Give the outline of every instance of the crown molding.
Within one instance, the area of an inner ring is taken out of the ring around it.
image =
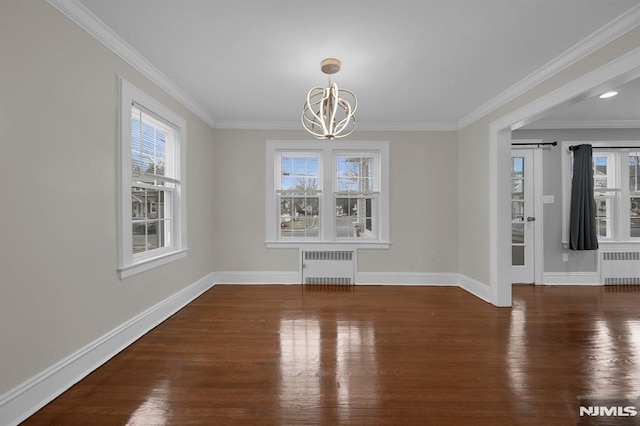
[[[569,67],[595,51],[629,31],[640,25],[640,3],[571,47],[543,66],[507,89],[491,100],[470,113],[458,121],[458,127],[460,130],[492,112],[548,79]]]
[[[552,130],[567,129],[625,129],[636,128],[640,129],[640,120],[596,120],[592,121],[536,121],[519,129],[528,130],[539,130],[548,129]]]
[[[125,41],[78,0],[46,0],[54,7],[88,33],[162,89],[197,116],[213,128],[224,129],[253,130],[303,130],[302,125],[297,121],[256,121],[216,120],[208,111],[153,65],[141,54]],[[458,130],[457,122],[445,123],[358,123],[358,130],[385,131],[445,131]]]
[[[50,4],[125,61],[154,83],[211,127],[215,127],[216,119],[203,107],[171,80],[161,72],[137,51],[127,43],[94,14],[77,0],[46,0]]]
[[[365,122],[358,124],[358,129],[368,131],[455,131],[459,130],[457,122],[418,122],[396,123],[369,123]]]
[[[298,121],[256,121],[234,120],[217,120],[214,127],[217,129],[246,130],[304,130],[301,123]]]
[[[465,127],[514,99],[625,33],[640,25],[640,4],[610,22],[503,92],[456,122],[412,123],[358,123],[358,129],[368,131],[455,131]],[[62,13],[154,83],[211,127],[224,129],[287,130],[298,130],[303,129],[298,122],[216,120],[206,109],[185,92],[180,87],[161,72],[88,9],[77,0],[47,0],[47,2]]]
[[[363,122],[358,124],[356,130],[367,131],[458,131],[457,123],[453,122],[413,123],[371,123]],[[217,120],[215,128],[220,129],[253,130],[304,130],[300,121],[250,121],[228,120]]]

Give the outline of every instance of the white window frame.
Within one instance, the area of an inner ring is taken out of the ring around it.
[[[380,163],[380,155],[379,151],[375,150],[358,151],[347,149],[334,150],[332,155],[333,167],[333,204],[337,209],[337,201],[339,198],[358,199],[365,199],[369,198],[375,201],[375,209],[372,207],[376,214],[378,212],[380,201],[380,196],[381,178],[379,169]],[[338,157],[364,158],[365,157],[373,158],[374,173],[373,180],[373,189],[369,191],[340,191],[338,187],[338,166],[337,161]],[[375,238],[371,240],[377,240],[377,236],[380,229],[380,225],[377,216],[375,214],[376,219],[372,227]],[[339,237],[334,230],[336,241],[353,241],[354,237]],[[335,217],[333,218],[336,222],[337,212]],[[366,230],[362,228],[363,233]]]
[[[143,272],[186,256],[187,251],[186,196],[186,121],[181,117],[150,96],[140,90],[122,78],[118,77],[118,91],[119,95],[117,120],[118,154],[117,184],[118,188],[118,213],[117,217],[118,235],[118,271],[121,279]],[[131,148],[132,143],[131,126],[132,109],[134,105],[174,128],[176,137],[173,164],[176,169],[172,181],[171,225],[165,232],[170,235],[170,245],[140,253],[133,253],[133,243],[132,227],[133,223],[131,206],[132,186],[142,186],[132,181]]]
[[[282,169],[282,159],[284,155],[301,158],[302,157],[317,157],[318,161],[318,189],[311,191],[308,193],[304,191],[290,191],[306,195],[312,194],[318,198],[319,207],[323,205],[323,192],[324,178],[323,153],[319,150],[297,150],[293,151],[287,150],[277,150],[275,154],[276,167],[275,170],[277,171]],[[276,206],[280,206],[281,198],[283,191],[286,195],[287,191],[281,189],[281,179],[275,179],[276,191]],[[304,237],[304,241],[320,241],[322,236],[322,223],[316,225],[319,230],[319,234],[317,237],[311,236]],[[282,237],[280,233],[277,234],[282,241],[297,241],[291,237]],[[295,221],[295,212],[292,212],[290,219]]]
[[[265,189],[266,193],[265,214],[265,245],[269,248],[300,248],[313,249],[314,247],[325,248],[332,245],[341,249],[362,248],[389,248],[391,243],[389,237],[389,145],[388,141],[266,141],[266,168]],[[319,212],[319,237],[297,238],[281,238],[280,233],[278,215],[280,207],[278,203],[277,189],[279,186],[278,163],[281,153],[312,153],[319,153],[319,174],[322,178]],[[336,194],[336,156],[358,154],[376,157],[377,182],[378,188],[377,195],[378,201],[375,239],[336,237],[336,208],[335,204]]]
[[[598,227],[598,242],[614,241],[619,233],[616,228],[619,224],[618,215],[615,213],[619,210],[620,202],[620,182],[618,170],[619,160],[617,154],[611,151],[593,151],[593,158],[599,157],[606,158],[607,168],[606,180],[607,186],[603,188],[597,186],[595,177],[597,166],[594,162],[593,168],[594,182],[594,199],[598,201],[603,200],[606,202],[608,215],[606,216],[607,224],[605,236],[600,235]],[[599,211],[596,207],[596,213]],[[602,217],[597,215],[596,218]]]
[[[621,249],[632,246],[637,247],[640,243],[640,238],[630,236],[630,226],[628,213],[630,209],[629,200],[629,193],[628,158],[629,152],[636,152],[640,151],[637,147],[640,146],[640,141],[563,141],[561,145],[562,149],[562,172],[563,180],[562,193],[563,197],[562,210],[563,214],[562,235],[562,242],[565,249],[569,249],[569,227],[571,196],[572,154],[568,147],[572,145],[589,144],[594,148],[594,156],[607,156],[609,160],[607,175],[608,179],[606,193],[611,194],[611,219],[610,236],[606,238],[599,236],[598,240],[601,246],[606,246],[611,249]],[[623,147],[615,149],[607,149],[612,146]],[[594,192],[598,192],[596,187]]]

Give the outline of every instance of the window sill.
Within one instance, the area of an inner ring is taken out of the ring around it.
[[[186,257],[188,248],[175,251],[142,261],[135,264],[122,267],[118,270],[120,279],[124,279],[142,272],[144,272],[179,259]]]
[[[388,249],[391,245],[391,241],[379,241],[374,241],[265,241],[266,248],[292,248],[316,250],[329,249],[343,250],[360,249]]]

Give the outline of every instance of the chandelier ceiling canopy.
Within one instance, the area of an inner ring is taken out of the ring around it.
[[[337,85],[331,81],[331,75],[336,73],[340,70],[341,62],[334,58],[326,58],[321,63],[321,71],[329,76],[328,87],[314,86],[308,93],[302,114],[302,123],[306,130],[319,139],[326,139],[331,140],[347,136],[354,131],[356,122],[354,114],[357,107],[357,97],[352,91],[345,89],[339,89]]]

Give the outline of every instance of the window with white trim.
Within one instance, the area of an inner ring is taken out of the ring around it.
[[[320,153],[313,152],[278,151],[277,156],[277,164],[278,174],[276,194],[278,199],[280,231],[279,235],[281,239],[316,239],[320,237],[320,205],[322,190],[322,177],[320,165]]]
[[[361,141],[313,142],[269,141],[267,145],[266,214],[266,246],[298,246],[303,244],[324,243],[348,244],[385,247],[389,246],[388,163],[388,143],[379,141],[369,142]]]
[[[340,152],[335,157],[336,170],[334,200],[336,208],[336,218],[335,235],[337,239],[348,238],[359,238],[375,240],[377,237],[376,233],[378,229],[378,206],[380,193],[379,188],[379,153]]]
[[[640,242],[640,155],[639,142],[625,142],[597,143],[591,142],[593,149],[594,198],[596,206],[596,221],[597,233],[599,241],[617,243]],[[564,152],[568,157],[569,167],[565,169],[568,177],[563,188],[564,195],[563,206],[570,204],[570,195],[572,153]],[[564,225],[563,237],[568,237],[568,225]],[[565,210],[565,223],[568,219],[568,206]],[[564,141],[563,147],[568,147],[569,143]],[[573,142],[572,145],[578,145],[580,142]],[[618,148],[606,148],[612,145]]]
[[[119,237],[119,272],[123,278],[184,256],[186,248],[184,157],[186,138],[186,121],[124,80],[119,80],[120,97],[118,121],[119,135],[119,204],[118,215]]]

